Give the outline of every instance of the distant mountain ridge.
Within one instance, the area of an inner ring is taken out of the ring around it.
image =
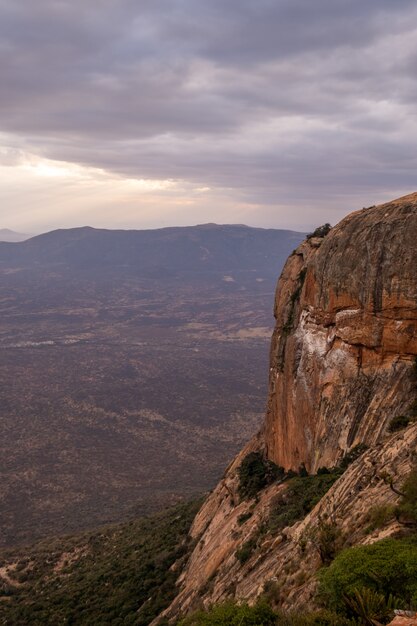
[[[5,229],[0,229],[0,242],[20,242],[29,239],[32,235],[25,234],[11,230],[7,228],[3,228]]]
[[[51,231],[20,243],[0,243],[0,267],[34,265],[49,266],[58,264],[76,271],[88,269],[95,270],[103,268],[123,268],[138,274],[149,273],[174,274],[178,272],[222,272],[229,270],[262,271],[274,275],[277,267],[283,263],[290,251],[296,247],[303,237],[302,233],[284,230],[254,228],[240,225],[227,225],[206,224],[192,227],[173,227],[151,230],[109,230],[84,227]]]

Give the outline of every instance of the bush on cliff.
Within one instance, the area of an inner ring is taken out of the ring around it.
[[[243,460],[238,470],[239,481],[239,485],[238,489],[239,495],[242,499],[246,499],[255,497],[259,491],[263,489],[270,484],[285,477],[285,471],[270,460],[265,459],[260,452],[250,452]]]
[[[398,415],[393,418],[390,422],[388,427],[388,431],[392,433],[397,432],[407,427],[410,423],[412,421],[410,417],[405,415]]]
[[[326,223],[318,227],[311,233],[307,234],[307,239],[310,239],[315,237],[322,238],[326,236],[330,232],[331,228],[331,227],[330,223]]]
[[[252,537],[252,538],[245,542],[235,553],[236,558],[242,565],[250,558],[254,551],[256,547],[256,537]]]
[[[294,613],[274,612],[265,602],[261,602],[252,607],[245,604],[238,605],[234,602],[228,602],[223,604],[213,606],[207,611],[200,611],[178,622],[176,626],[356,626],[356,623],[331,612],[324,610],[308,613]]]
[[[415,467],[410,473],[402,487],[403,496],[397,508],[397,513],[400,519],[405,518],[405,520],[412,524],[417,525],[417,468]]]
[[[179,622],[178,626],[275,626],[277,623],[277,614],[265,603],[259,603],[251,608],[246,604],[238,605],[232,602],[216,605],[208,611],[200,611]]]
[[[360,589],[369,589],[387,598],[391,595],[399,600],[403,608],[417,605],[417,540],[410,538],[402,539],[386,539],[370,545],[354,547],[345,550],[338,555],[330,566],[322,571],[320,575],[319,597],[325,606],[342,614],[349,615],[349,605],[345,598],[351,598]]]
[[[289,481],[287,489],[273,500],[271,508],[268,526],[270,531],[275,532],[292,525],[299,520],[303,519],[314,507],[339,477],[340,473],[333,473],[329,472],[310,476],[298,477],[293,478]]]

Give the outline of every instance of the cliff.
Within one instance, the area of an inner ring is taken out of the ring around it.
[[[324,520],[330,521],[345,545],[368,543],[397,532],[399,524],[392,518],[378,528],[369,528],[369,512],[374,506],[394,504],[399,497],[387,485],[386,475],[399,485],[412,468],[417,448],[417,425],[412,424],[400,432],[391,434],[388,427],[392,419],[407,412],[416,397],[417,309],[417,193],[398,200],[351,214],[324,236],[309,236],[289,257],[278,283],[275,302],[276,325],[271,344],[268,410],[263,428],[228,468],[224,477],[198,513],[191,531],[196,547],[180,580],[179,595],[165,614],[169,619],[194,608],[232,597],[253,601],[266,589],[275,585],[281,606],[295,608],[312,603],[320,560],[314,538]],[[249,453],[257,451],[287,470],[305,466],[311,475],[321,467],[335,467],[359,443],[365,450],[335,482],[310,512],[276,531],[271,524],[271,515],[283,510],[288,499],[288,481],[275,483],[261,490],[253,500],[243,499],[239,493],[239,467]],[[248,554],[242,559],[237,551],[246,546]]]
[[[390,418],[406,409],[410,393],[410,364],[417,351],[417,193],[396,201],[354,213],[343,220],[324,238],[308,238],[288,260],[278,284],[275,306],[276,325],[271,348],[270,391],[264,437],[268,457],[287,468],[297,469],[303,462],[311,472],[322,465],[331,466],[349,449],[359,443],[374,445],[383,436]]]

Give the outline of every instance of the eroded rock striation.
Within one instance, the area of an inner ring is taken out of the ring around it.
[[[196,517],[191,531],[197,545],[180,580],[179,594],[166,613],[169,618],[231,597],[253,601],[271,584],[278,587],[282,606],[294,608],[309,605],[313,598],[320,559],[311,538],[324,520],[330,520],[349,544],[369,543],[398,531],[398,522],[391,518],[382,528],[364,532],[371,507],[395,503],[398,497],[386,482],[386,475],[399,484],[412,468],[417,450],[417,425],[413,424],[401,432],[390,434],[388,426],[392,419],[408,411],[417,394],[417,193],[387,204],[362,210],[348,216],[323,237],[309,236],[289,257],[278,283],[275,304],[276,325],[271,344],[268,410],[263,428],[233,462]],[[243,500],[239,495],[238,468],[248,453],[258,451],[287,470],[298,470],[303,464],[312,475],[320,468],[336,466],[348,451],[360,444],[368,448],[336,481],[313,509],[303,518],[276,533],[267,531],[272,509],[284,501],[288,483],[275,483],[262,490],[254,500]],[[237,550],[250,544],[256,547],[243,562],[237,558]]]
[[[320,465],[331,466],[349,449],[360,442],[369,445],[377,443],[383,435],[392,416],[406,410],[410,395],[410,365],[417,349],[417,193],[396,201],[354,213],[343,220],[324,238],[308,238],[288,259],[278,284],[275,306],[276,326],[272,340],[269,401],[264,433],[264,439],[268,457],[286,468],[297,469],[304,462],[309,471],[315,471]]]

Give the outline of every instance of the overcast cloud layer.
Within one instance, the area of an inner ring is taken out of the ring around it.
[[[218,221],[280,227],[305,228],[324,221],[335,222],[348,211],[416,190],[417,140],[417,5],[413,0],[175,0],[0,0],[0,219],[0,226],[33,230],[84,224],[139,227]]]

